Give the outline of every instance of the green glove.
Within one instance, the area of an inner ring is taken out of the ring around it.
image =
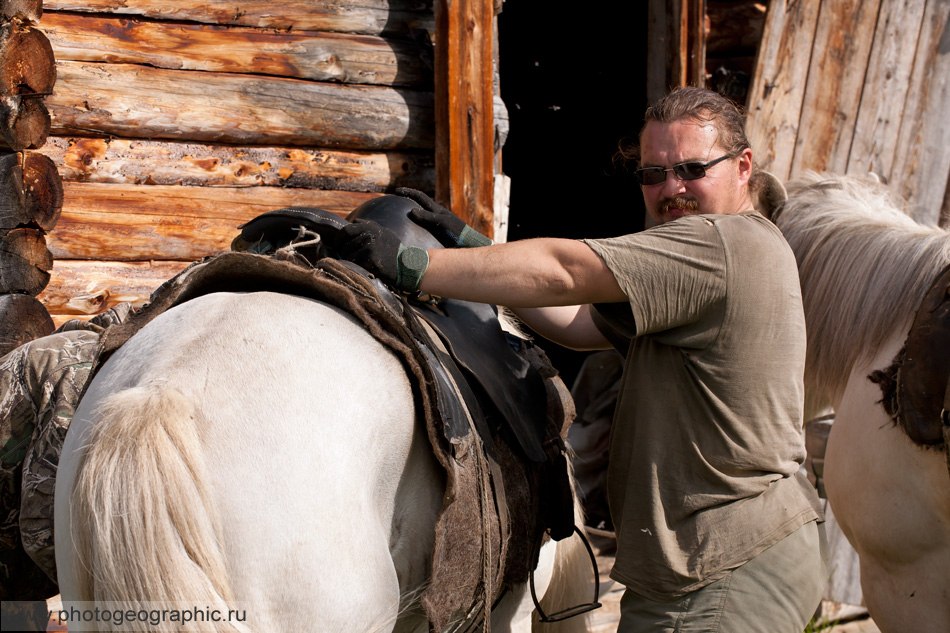
[[[412,220],[429,231],[446,247],[477,247],[491,245],[492,240],[476,231],[446,208],[438,204],[423,192],[409,188],[396,188],[395,193],[400,196],[410,199],[417,203],[421,208],[411,210],[408,215]]]

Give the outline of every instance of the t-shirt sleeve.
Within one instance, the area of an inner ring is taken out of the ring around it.
[[[711,344],[717,336],[724,314],[726,291],[726,260],[721,238],[714,222],[699,216],[690,216],[634,234],[612,238],[585,241],[605,262],[628,297],[639,335],[655,334],[660,341],[684,347],[702,349]]]

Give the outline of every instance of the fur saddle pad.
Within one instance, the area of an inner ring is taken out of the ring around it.
[[[464,619],[481,620],[508,585],[525,582],[536,564],[540,545],[546,532],[559,540],[573,531],[573,506],[563,440],[575,413],[570,395],[542,350],[527,341],[504,336],[490,307],[431,303],[410,304],[406,297],[392,293],[357,266],[325,257],[314,262],[284,261],[275,256],[243,252],[224,252],[195,263],[154,291],[148,304],[123,323],[108,328],[101,337],[97,366],[155,316],[192,298],[214,292],[282,292],[312,298],[343,309],[363,323],[369,332],[398,356],[406,368],[435,454],[445,470],[448,491],[437,523],[431,581],[420,598],[434,631]],[[490,335],[495,341],[477,340],[475,347],[495,353],[505,349],[516,361],[492,365],[476,355],[457,337],[474,335],[472,328],[477,321],[479,337]],[[537,425],[541,433],[532,438],[518,437],[507,421],[516,416]],[[517,372],[503,381],[484,377],[483,372],[512,372]]]

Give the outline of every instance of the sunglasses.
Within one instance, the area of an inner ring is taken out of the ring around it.
[[[686,162],[675,165],[671,168],[651,167],[637,169],[634,173],[640,185],[657,185],[666,181],[666,173],[672,171],[676,177],[683,181],[696,180],[705,177],[707,169],[725,160],[736,157],[733,153],[705,163],[697,162]]]

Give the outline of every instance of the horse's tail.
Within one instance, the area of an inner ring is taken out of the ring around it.
[[[175,619],[148,628],[155,631],[206,630],[227,631],[247,630],[242,625],[229,622],[233,597],[220,543],[217,515],[206,481],[196,424],[196,411],[183,394],[167,386],[130,387],[105,399],[97,413],[97,421],[83,450],[71,503],[71,530],[77,557],[79,600],[154,613],[167,609],[163,618]],[[215,612],[222,621],[185,623],[183,619]]]
[[[594,599],[594,586],[593,566],[588,549],[580,535],[575,535],[557,542],[552,578],[539,604],[547,615],[566,609],[589,603]],[[541,633],[585,633],[589,631],[590,614],[577,615],[557,622],[541,623],[536,612],[533,619],[532,630]],[[575,524],[583,530],[585,518],[575,490],[574,518]]]

